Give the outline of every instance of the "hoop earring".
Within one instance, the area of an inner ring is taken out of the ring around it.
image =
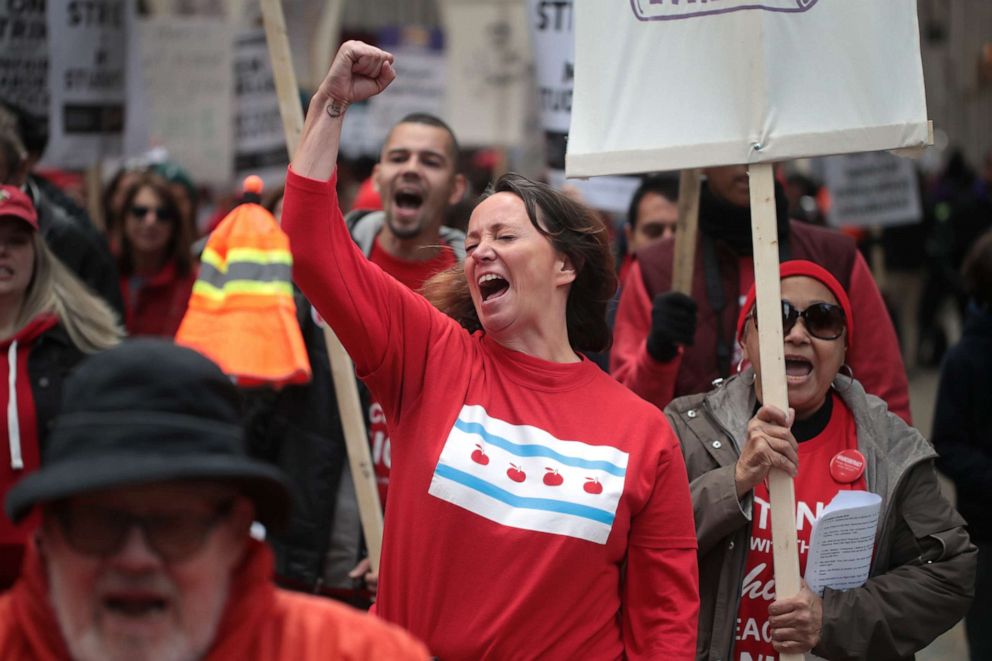
[[[741,373],[744,360],[743,356],[738,363],[736,367],[736,373],[739,375]]]
[[[847,386],[842,389],[845,393],[853,384],[854,380],[854,375],[853,368],[845,362],[838,370],[838,374],[841,375],[842,374],[848,378]],[[840,379],[837,380],[840,382]]]

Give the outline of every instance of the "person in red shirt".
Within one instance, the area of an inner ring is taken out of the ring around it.
[[[632,196],[624,229],[626,249],[619,267],[619,278],[622,285],[638,252],[663,239],[674,237],[678,219],[678,178],[670,174],[659,174],[646,177],[641,183]]]
[[[118,262],[121,292],[125,303],[125,327],[130,335],[153,335],[173,337],[178,329],[186,310],[196,277],[191,250],[192,231],[166,182],[154,173],[144,173],[132,186],[124,198],[124,218],[120,233]]]
[[[391,55],[364,43],[348,42],[341,47],[310,106],[301,144],[288,171],[283,221],[294,255],[294,277],[339,337],[390,422],[393,460],[375,613],[424,639],[432,653],[442,659],[688,658],[694,649],[697,600],[695,542],[686,476],[677,444],[661,412],[623,388],[578,352],[603,348],[609,340],[604,311],[616,284],[605,224],[589,210],[548,187],[506,174],[475,209],[469,221],[465,263],[435,277],[426,289],[445,313],[368,262],[350,239],[336,202],[335,166],[346,107],[382,91],[395,78]]]
[[[377,577],[363,551],[355,490],[345,458],[344,443],[322,330],[323,319],[302,295],[297,295],[298,319],[315,377],[309,384],[284,388],[276,397],[253,409],[251,439],[259,457],[276,463],[291,476],[305,495],[305,504],[286,530],[269,537],[277,556],[277,574],[282,585],[308,592],[317,592],[367,607],[370,593],[374,593]],[[443,225],[447,210],[464,196],[467,181],[459,172],[459,145],[452,130],[442,119],[423,112],[405,115],[389,132],[371,178],[381,198],[379,210],[352,211],[345,219],[354,241],[372,263],[413,291],[419,291],[427,279],[464,259],[464,233]],[[361,387],[362,400],[380,503],[387,501],[392,455],[389,425],[381,403]]]
[[[850,348],[861,341],[847,294],[838,281],[821,266],[799,259],[781,264],[782,319],[789,411],[763,404],[754,286],[743,304],[736,332],[745,360],[754,364],[708,393],[674,400],[665,410],[682,443],[690,478],[699,542],[701,603],[697,659],[775,660],[779,653],[812,654],[825,659],[907,659],[962,618],[973,592],[976,552],[964,529],[964,521],[941,495],[934,467],[935,454],[930,444],[851,377],[844,364]],[[765,478],[773,467],[794,476],[800,573],[805,572],[812,523],[840,490],[864,490],[881,495],[882,501],[869,579],[860,587],[813,592],[804,582],[800,594],[783,598],[776,594],[772,563],[769,496]]]
[[[196,352],[159,338],[139,338],[90,358],[67,380],[65,406],[56,421],[41,469],[21,480],[5,499],[6,514],[15,522],[40,512],[41,526],[28,555],[24,573],[11,591],[0,596],[0,657],[7,661],[86,661],[198,659],[208,661],[305,661],[323,659],[427,661],[426,648],[400,629],[326,599],[279,590],[272,585],[272,553],[249,533],[254,520],[269,528],[280,526],[289,516],[291,498],[286,479],[274,468],[245,456],[240,397],[235,387],[213,362]]]
[[[753,281],[753,266],[749,182],[746,165],[708,168],[700,193],[699,226],[690,295],[671,291],[675,240],[666,238],[640,251],[625,282],[616,315],[614,341],[610,356],[610,373],[633,391],[662,409],[675,397],[708,391],[715,379],[729,377],[741,358],[734,342],[734,326],[744,297]],[[861,341],[848,355],[849,366],[869,391],[885,400],[893,411],[911,425],[908,383],[892,321],[871,272],[852,239],[835,231],[790,219],[783,189],[776,187],[776,207],[780,260],[806,259],[826,268],[843,286],[858,317],[863,320]]]

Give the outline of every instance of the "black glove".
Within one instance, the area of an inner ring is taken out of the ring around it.
[[[671,291],[656,295],[653,305],[652,316],[652,327],[648,337],[646,347],[649,354],[655,359],[661,362],[667,362],[673,359],[677,353],[677,345],[693,345],[697,319],[697,306],[694,300],[683,293]]]

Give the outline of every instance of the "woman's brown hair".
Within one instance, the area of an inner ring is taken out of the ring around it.
[[[496,193],[506,192],[514,194],[522,200],[531,224],[551,242],[554,249],[568,257],[576,272],[576,277],[570,288],[566,308],[566,322],[570,344],[576,351],[603,351],[611,345],[611,335],[606,318],[607,305],[616,291],[617,281],[610,250],[608,232],[604,221],[589,208],[548,186],[509,172],[502,176],[485,191],[479,202]],[[437,307],[455,319],[470,332],[481,329],[462,265],[459,264],[434,276],[424,284],[423,293]]]
[[[135,198],[142,189],[149,188],[159,197],[162,206],[169,218],[173,229],[167,248],[166,263],[174,261],[178,276],[186,276],[191,272],[193,260],[191,250],[193,239],[193,231],[180,212],[178,204],[166,181],[158,175],[149,172],[144,174],[129,188],[125,197],[123,209],[125,215],[129,214]],[[121,274],[126,276],[133,273],[134,267],[130,244],[126,232],[122,231],[120,237],[120,253],[118,259],[118,267]]]

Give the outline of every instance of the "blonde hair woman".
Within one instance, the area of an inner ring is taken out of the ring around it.
[[[106,303],[88,290],[51,252],[38,232],[37,214],[28,197],[16,187],[0,186],[0,349],[7,360],[0,359],[0,404],[6,412],[1,429],[7,452],[0,450],[0,498],[25,474],[37,469],[48,429],[60,403],[62,382],[72,368],[86,355],[112,346],[119,342],[122,332],[114,314]],[[0,514],[0,590],[8,587],[18,575],[24,546],[36,523],[30,519],[17,526]]]

